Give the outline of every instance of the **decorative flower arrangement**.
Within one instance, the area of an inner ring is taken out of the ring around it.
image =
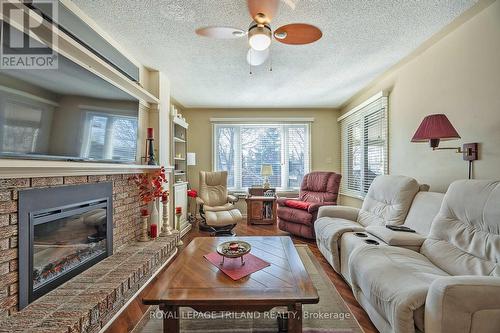
[[[198,195],[197,191],[193,189],[191,189],[187,191],[187,194],[189,197],[196,198]]]
[[[147,204],[158,198],[162,198],[162,201],[167,200],[169,193],[167,189],[164,189],[164,186],[168,181],[165,174],[165,168],[161,166],[160,170],[152,172],[134,175],[130,178],[138,186],[140,198],[144,204]]]

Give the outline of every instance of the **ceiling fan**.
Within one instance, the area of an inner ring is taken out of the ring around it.
[[[285,44],[294,45],[302,45],[312,43],[318,40],[322,37],[322,33],[320,29],[312,25],[301,23],[296,23],[284,25],[273,31],[270,24],[277,13],[280,0],[247,0],[249,13],[253,20],[250,25],[247,31],[238,28],[222,26],[210,26],[197,29],[196,33],[201,36],[219,39],[236,39],[248,36],[248,40],[250,48],[247,54],[247,62],[252,66],[258,66],[263,64],[268,58],[273,37],[278,41]]]

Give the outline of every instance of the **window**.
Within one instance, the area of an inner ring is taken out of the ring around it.
[[[4,124],[2,129],[3,135],[1,139],[3,151],[17,153],[32,153],[36,151],[37,145],[39,142],[39,136],[42,128],[43,112],[43,108],[38,106],[12,100],[7,100],[4,104],[3,116]]]
[[[87,112],[87,130],[84,151],[84,157],[89,159],[108,160],[135,161],[136,157],[137,141],[137,118],[134,117],[111,115],[103,113]]]
[[[341,126],[342,156],[342,169],[343,181],[341,187],[341,194],[357,197],[364,198],[374,178],[379,175],[387,174],[388,170],[388,131],[387,127],[388,99],[383,93],[380,93],[350,112],[339,118]]]
[[[270,124],[249,124],[215,123],[213,129],[214,147],[213,151],[214,171],[228,171],[228,188],[235,190],[242,190],[255,185],[261,185],[264,181],[261,175],[261,165],[266,164],[272,166],[273,175],[268,178],[272,186],[281,190],[298,189],[304,175],[309,172],[310,157],[309,136],[309,124],[304,123]]]

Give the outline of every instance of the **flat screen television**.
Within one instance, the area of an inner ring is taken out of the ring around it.
[[[35,159],[49,159],[102,162],[135,163],[137,153],[139,101],[135,98],[60,54],[58,54],[58,69],[0,69],[0,158]]]

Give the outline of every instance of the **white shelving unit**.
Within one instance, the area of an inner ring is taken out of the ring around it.
[[[186,161],[187,151],[187,132],[189,125],[183,119],[171,115],[172,155],[172,160],[174,163],[173,179],[171,192],[172,196],[172,201],[171,209],[175,220],[175,207],[182,207],[181,226],[181,233],[182,235],[188,231],[190,226],[187,219],[188,200],[187,193],[188,188],[187,175],[187,165]]]

